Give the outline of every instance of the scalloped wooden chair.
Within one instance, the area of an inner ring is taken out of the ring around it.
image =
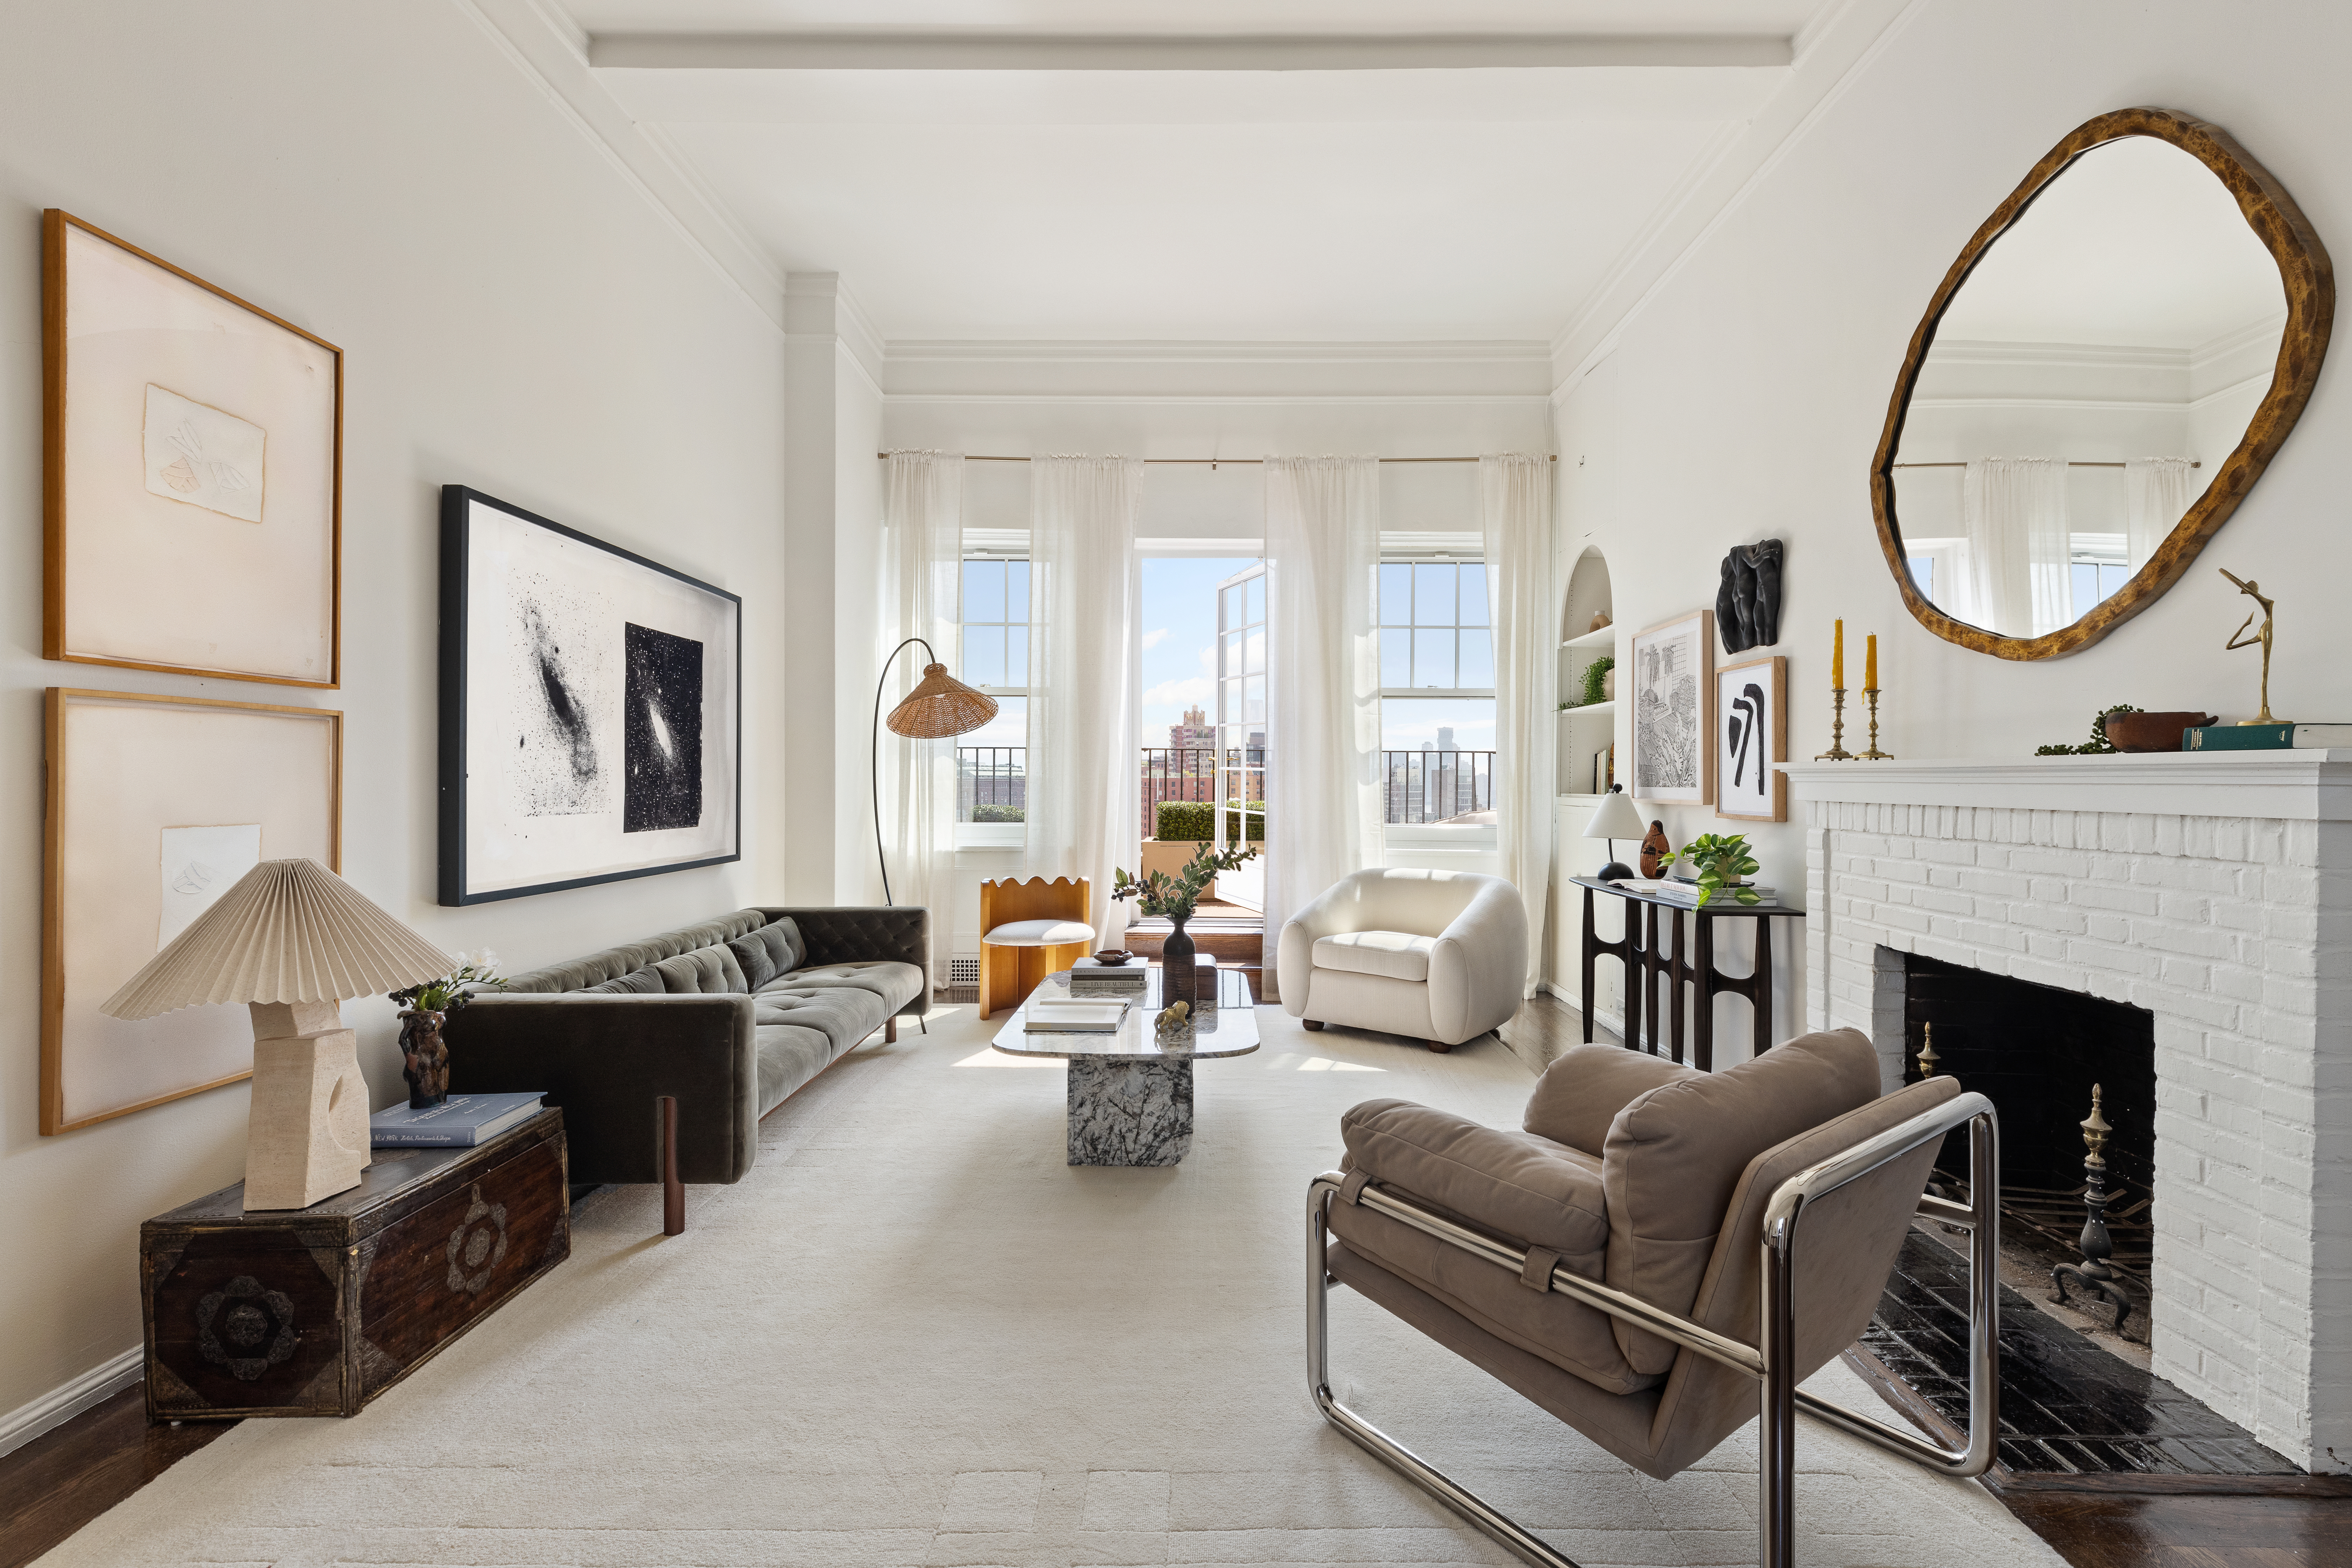
[[[979,1007],[982,1019],[1020,1005],[1047,975],[1067,970],[1094,949],[1095,933],[1090,922],[1090,883],[1086,878],[1046,879],[1034,877],[1024,881],[984,880],[980,889],[981,948]]]

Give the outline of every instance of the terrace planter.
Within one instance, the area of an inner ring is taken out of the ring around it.
[[[1146,839],[1140,842],[1141,861],[1139,877],[1148,877],[1155,870],[1174,879],[1202,848],[1202,841]],[[1213,879],[1202,891],[1201,897],[1204,900],[1215,898],[1215,883]]]

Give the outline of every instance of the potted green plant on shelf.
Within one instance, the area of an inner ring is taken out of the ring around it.
[[[1698,889],[1697,905],[1704,908],[1717,893],[1727,891],[1743,906],[1758,904],[1760,896],[1743,880],[1761,868],[1751,856],[1744,835],[1707,835],[1700,836],[1679,852],[1670,851],[1657,858],[1662,868],[1682,859],[1694,867]]]
[[[1588,665],[1581,677],[1580,696],[1559,705],[1564,710],[1597,704],[1613,699],[1613,683],[1610,679],[1616,663],[1613,656],[1601,656]]]
[[[1191,999],[1181,993],[1189,991],[1196,954],[1194,943],[1183,928],[1195,912],[1200,897],[1219,873],[1234,870],[1259,853],[1255,847],[1234,847],[1219,851],[1213,841],[1202,843],[1190,862],[1174,877],[1155,870],[1135,879],[1124,868],[1116,868],[1112,897],[1116,900],[1135,900],[1142,916],[1169,919],[1173,929],[1162,946],[1162,964],[1171,999]]]

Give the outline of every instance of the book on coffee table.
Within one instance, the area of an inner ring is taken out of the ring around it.
[[[1024,1031],[1032,1033],[1116,1034],[1130,1004],[1123,999],[1087,1000],[1034,997],[1024,1008]]]

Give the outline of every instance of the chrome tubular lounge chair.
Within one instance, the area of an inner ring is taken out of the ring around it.
[[[1307,1367],[1314,1401],[1338,1429],[1530,1564],[1575,1568],[1573,1562],[1337,1401],[1328,1376],[1328,1289],[1343,1282],[1488,1373],[1635,1468],[1664,1479],[1702,1459],[1759,1409],[1747,1386],[1761,1384],[1760,1565],[1791,1568],[1795,1413],[1800,1410],[1936,1471],[1962,1479],[1980,1475],[1992,1461],[1997,1419],[1998,1127],[1991,1102],[1939,1077],[1879,1097],[1876,1053],[1856,1031],[1804,1036],[1722,1073],[1698,1073],[1611,1046],[1577,1047],[1553,1063],[1529,1101],[1523,1133],[1494,1129],[1402,1100],[1372,1100],[1346,1113],[1347,1167],[1309,1184]],[[1958,1451],[1800,1391],[1798,1384],[1849,1344],[1869,1321],[1913,1217],[1927,1216],[1970,1235],[1969,1427]],[[1965,1206],[1924,1192],[1946,1134],[1968,1129],[1971,1199]]]

